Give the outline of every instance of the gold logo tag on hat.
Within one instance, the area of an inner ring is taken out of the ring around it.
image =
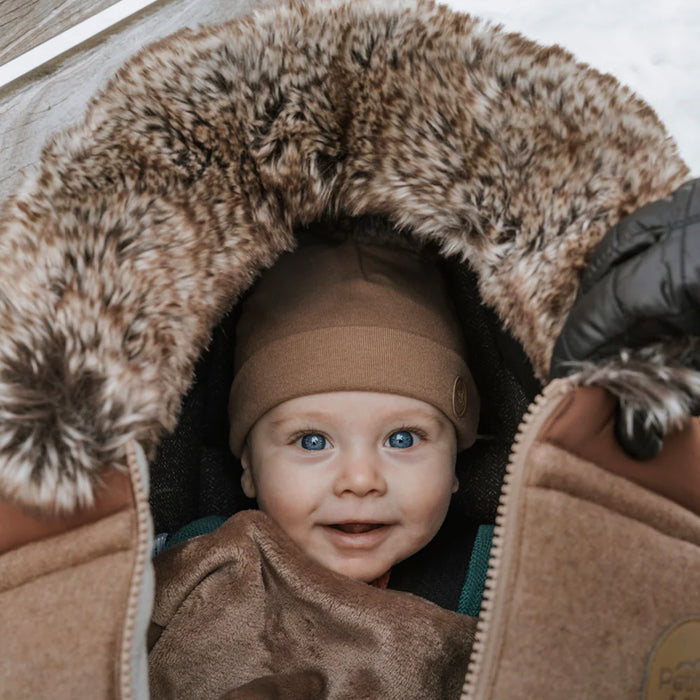
[[[457,376],[454,382],[452,392],[452,409],[455,417],[460,418],[465,414],[467,401],[467,394],[465,381],[461,376]]]
[[[642,700],[700,700],[700,618],[690,618],[679,622],[666,631],[652,652],[648,663],[642,696]]]

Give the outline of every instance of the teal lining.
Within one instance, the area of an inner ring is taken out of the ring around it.
[[[177,530],[172,536],[168,538],[164,550],[200,535],[207,534],[215,530],[225,522],[227,518],[221,516],[213,515],[201,518],[190,523]]]
[[[480,525],[478,529],[471,556],[467,573],[458,603],[457,612],[474,617],[478,617],[480,611],[486,579],[494,530],[494,525]]]

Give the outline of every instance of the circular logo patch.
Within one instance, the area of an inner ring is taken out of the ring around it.
[[[460,418],[465,414],[467,402],[467,394],[465,381],[461,376],[457,376],[453,384],[452,395],[452,409],[455,417]]]
[[[651,654],[647,668],[642,700],[700,700],[700,618],[690,618],[676,623],[672,628],[666,631]]]

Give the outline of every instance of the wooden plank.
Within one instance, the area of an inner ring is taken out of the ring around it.
[[[115,0],[0,0],[0,65],[5,63],[111,5]]]
[[[162,0],[118,25],[110,32],[104,32],[93,41],[76,48],[56,61],[37,70],[25,80],[19,80],[0,90],[0,201],[10,194],[21,181],[23,171],[37,162],[44,143],[51,134],[64,129],[80,120],[91,96],[104,86],[126,59],[147,44],[183,28],[222,22],[244,13],[263,4],[259,0]]]

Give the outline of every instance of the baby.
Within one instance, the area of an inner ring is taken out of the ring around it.
[[[284,256],[261,279],[242,303],[236,331],[234,378],[230,393],[230,447],[242,464],[242,488],[268,517],[248,510],[227,519],[211,516],[184,529],[205,537],[155,559],[156,596],[149,638],[149,680],[154,697],[212,697],[293,697],[315,698],[460,697],[476,624],[470,600],[479,601],[484,579],[467,575],[456,612],[404,593],[400,563],[426,546],[442,527],[457,481],[455,470],[456,454],[475,440],[479,402],[463,353],[461,334],[437,266],[418,253],[349,241],[340,243],[316,242]],[[184,532],[174,534],[172,545],[182,541]]]
[[[329,569],[358,580],[385,585],[392,567],[423,548],[439,531],[458,483],[455,471],[456,453],[474,443],[479,413],[478,394],[465,360],[460,330],[438,268],[426,258],[413,252],[348,241],[312,244],[286,255],[263,277],[243,305],[237,329],[235,376],[230,395],[231,450],[242,461],[242,489],[312,558]]]

